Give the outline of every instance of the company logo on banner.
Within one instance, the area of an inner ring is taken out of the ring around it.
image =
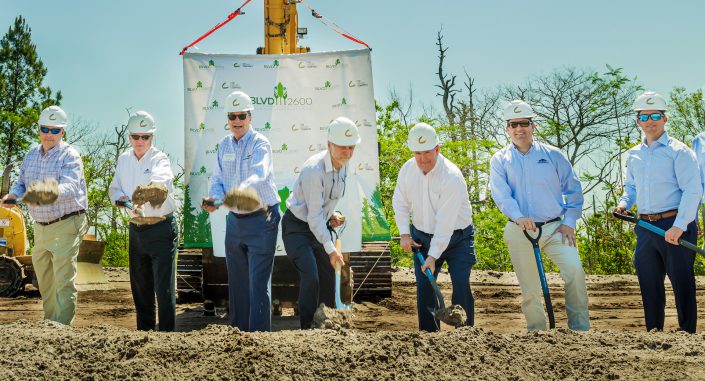
[[[372,85],[370,53],[367,49],[341,52],[283,55],[212,55],[188,52],[184,56],[184,87],[185,131],[190,138],[185,139],[186,163],[184,213],[184,247],[213,247],[216,256],[224,256],[225,208],[211,215],[199,208],[202,197],[208,196],[213,173],[217,165],[218,142],[231,133],[224,110],[226,96],[233,90],[243,91],[251,97],[254,106],[251,128],[269,139],[276,184],[282,213],[286,210],[286,202],[307,159],[327,149],[327,127],[330,122],[340,116],[349,117],[359,127],[362,141],[357,147],[348,168],[345,195],[335,207],[346,216],[346,228],[342,233],[343,251],[358,251],[363,240],[389,240],[389,228],[382,212],[375,122],[376,118]],[[280,239],[277,245],[277,255],[284,255],[284,247]]]

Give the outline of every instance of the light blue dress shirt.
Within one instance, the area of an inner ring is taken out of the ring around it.
[[[582,213],[583,200],[582,187],[569,161],[556,147],[534,141],[528,152],[523,154],[512,143],[494,154],[490,162],[490,187],[493,198],[502,213],[514,221],[525,216],[537,222],[544,222],[564,215],[562,223],[574,229]]]
[[[653,214],[678,209],[678,214],[673,225],[685,231],[689,223],[695,220],[698,206],[703,194],[703,188],[697,161],[694,152],[683,143],[669,136],[665,131],[660,138],[648,146],[645,139],[627,152],[627,168],[624,192],[618,204],[628,209],[636,203],[640,214]]]
[[[216,167],[211,179],[209,195],[215,199],[222,201],[230,189],[241,186],[254,188],[259,196],[264,206],[271,206],[281,202],[274,181],[274,175],[272,159],[272,152],[270,144],[266,137],[250,128],[246,134],[238,141],[231,134],[219,141]]]

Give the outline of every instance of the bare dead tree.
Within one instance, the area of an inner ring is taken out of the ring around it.
[[[443,42],[442,27],[437,34],[437,40],[436,44],[438,48],[439,53],[438,57],[439,61],[437,74],[439,78],[439,84],[435,86],[442,90],[436,95],[442,97],[442,103],[446,116],[449,125],[453,126],[456,122],[456,116],[455,95],[461,91],[455,88],[456,76],[446,74],[444,70],[444,64],[448,47],[444,47]]]

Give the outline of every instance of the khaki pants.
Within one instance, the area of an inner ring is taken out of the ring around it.
[[[585,274],[576,248],[562,243],[561,234],[555,232],[562,222],[558,221],[543,226],[539,246],[542,254],[551,259],[559,268],[561,276],[565,282],[565,302],[569,328],[574,330],[585,331],[589,330],[588,299],[585,280]],[[546,330],[546,317],[543,306],[543,295],[532,245],[523,233],[522,229],[511,221],[506,224],[504,231],[504,238],[507,243],[512,263],[522,291],[522,309],[527,322],[528,331]]]
[[[64,324],[69,325],[73,322],[76,310],[77,290],[74,283],[77,272],[77,258],[81,241],[83,236],[87,230],[87,218],[85,213],[45,226],[34,223],[35,244],[32,250],[32,260],[43,302],[44,318]]]

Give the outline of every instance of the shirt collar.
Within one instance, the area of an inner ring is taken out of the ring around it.
[[[250,127],[246,133],[240,140],[241,141],[244,143],[247,143],[254,134],[253,128],[251,125]],[[230,135],[235,143],[237,144],[238,142],[235,138],[235,136],[231,134],[232,135]]]
[[[145,153],[142,158],[143,159],[150,157],[152,157],[151,156],[155,150],[155,147],[152,145]],[[137,158],[134,152],[134,149],[131,149],[131,156],[137,160],[142,160]]]
[[[527,155],[533,151],[537,144],[537,142],[536,141],[532,139],[532,143],[530,148],[529,149],[526,153],[521,152],[512,141],[512,143],[510,143],[511,149],[522,155]]]
[[[656,142],[664,146],[668,146],[669,144],[669,139],[667,131],[663,131],[665,132],[654,142]],[[642,147],[648,147],[646,136],[642,137]]]
[[[46,152],[44,152],[43,147],[44,146],[40,143],[38,147],[40,154],[45,156],[50,155],[63,149],[64,144],[66,144],[63,140]]]
[[[326,173],[336,171],[334,167],[332,162],[332,158],[329,151],[327,150],[325,151],[324,160],[324,168]],[[347,163],[341,167],[338,171],[339,172],[344,174],[346,170],[348,165]]]

